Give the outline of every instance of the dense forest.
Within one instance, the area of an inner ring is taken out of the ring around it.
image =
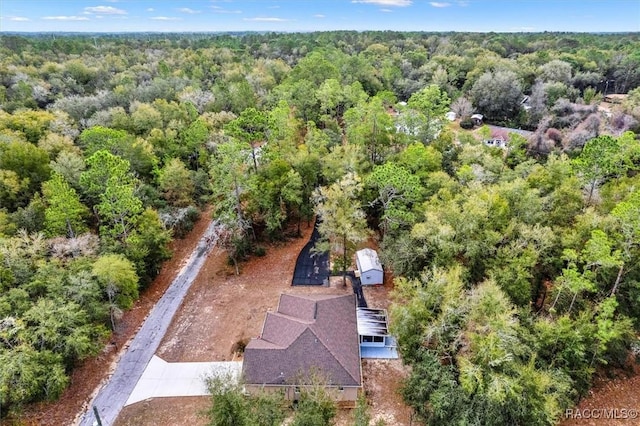
[[[640,316],[640,175],[640,34],[490,34],[369,32],[328,32],[299,34],[227,34],[1,35],[0,42],[0,403],[2,416],[31,402],[57,398],[68,384],[68,374],[80,360],[98,353],[118,327],[118,321],[170,255],[166,244],[188,231],[206,204],[225,227],[221,241],[237,274],[245,257],[262,253],[265,241],[283,239],[288,230],[320,213],[325,248],[333,252],[337,271],[347,268],[355,248],[375,232],[385,265],[397,277],[391,319],[404,361],[413,368],[402,392],[406,401],[425,424],[552,424],[589,389],[595,372],[620,367],[640,351],[637,335]],[[505,148],[488,147],[483,141],[499,138],[509,140]],[[483,114],[485,123],[504,126],[500,129],[471,120],[473,113]],[[457,120],[445,120],[447,111],[456,112]]]

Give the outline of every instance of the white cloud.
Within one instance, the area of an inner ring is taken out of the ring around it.
[[[214,5],[212,6],[211,6],[213,10],[213,13],[222,14],[240,14],[243,12],[240,10],[233,10],[223,9],[223,8],[219,6]]]
[[[23,22],[30,21],[30,19],[26,17],[14,16],[12,16],[10,17],[7,18],[11,21],[18,22]]]
[[[395,7],[404,7],[412,5],[413,1],[411,0],[352,0],[352,3],[377,4],[376,5]]]
[[[149,18],[153,20],[166,21],[176,21],[181,20],[181,18],[175,17],[160,16],[157,16]]]
[[[147,8],[146,11],[149,12],[153,12],[156,10],[153,8]]]
[[[195,10],[188,8],[180,8],[176,10],[180,11],[178,12],[189,14],[196,14],[201,13],[201,11]]]
[[[312,16],[319,19],[325,18],[326,16],[322,14],[316,14]]]
[[[260,22],[287,22],[288,20],[286,19],[274,17],[256,17],[254,18],[246,18],[242,19],[245,21]]]
[[[93,7],[85,7],[84,9],[85,13],[96,14],[122,15],[128,14],[125,10],[120,9],[110,6],[97,6]]]
[[[89,18],[82,16],[44,16],[46,17],[42,17],[42,19],[47,20],[69,21],[89,21]]]
[[[390,13],[394,12],[390,9],[382,8],[384,9],[380,9],[380,12],[386,13]]]
[[[451,5],[451,3],[441,2],[432,2],[428,3],[433,7],[438,8],[443,8],[450,7]]]

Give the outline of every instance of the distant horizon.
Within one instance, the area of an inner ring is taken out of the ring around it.
[[[359,33],[372,32],[422,33],[433,34],[519,34],[527,35],[542,34],[580,34],[609,35],[636,34],[640,35],[640,30],[636,31],[478,31],[444,30],[439,31],[431,30],[386,30],[368,29],[360,30],[338,29],[336,30],[310,30],[306,31],[268,30],[237,30],[215,31],[190,31],[186,30],[182,31],[146,31],[142,30],[126,31],[67,31],[63,30],[49,31],[8,31],[0,30],[0,35],[9,35],[13,34],[26,35],[45,35],[49,34],[62,35],[86,35],[93,34],[104,35],[167,34],[171,35],[190,34],[208,34],[217,35],[244,33],[269,34],[269,33],[284,34],[326,33],[331,32],[355,32]]]
[[[150,0],[0,0],[0,33],[211,33],[254,32],[305,33],[335,31],[366,31],[492,33],[640,33],[640,0],[443,0],[437,1],[415,0],[210,0],[154,1]]]

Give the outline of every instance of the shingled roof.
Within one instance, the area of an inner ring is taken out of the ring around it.
[[[244,378],[247,384],[281,385],[290,384],[300,381],[304,384],[309,381],[308,374],[317,369],[325,376],[329,385],[340,386],[361,386],[361,370],[358,333],[354,295],[296,295],[282,294],[276,312],[268,312],[264,323],[262,335],[258,338],[251,340],[245,349],[243,366]]]

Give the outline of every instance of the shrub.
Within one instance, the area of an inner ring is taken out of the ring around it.
[[[577,129],[568,135],[567,142],[565,148],[566,151],[571,151],[575,150],[580,149],[585,145],[587,141],[594,137],[588,132],[584,130]]]
[[[473,129],[474,125],[473,120],[472,121],[471,117],[464,117],[464,118],[460,120],[460,127],[468,130]]]
[[[173,230],[173,235],[179,238],[183,238],[189,232],[193,229],[193,227],[200,216],[200,212],[193,206],[189,206],[184,208],[174,208],[165,210],[159,214],[165,228]]]
[[[552,140],[556,143],[560,143],[562,139],[562,133],[557,129],[553,128],[549,128],[546,132],[546,137],[551,140]]]
[[[245,338],[237,341],[233,344],[231,352],[234,353],[240,354],[244,353],[246,347],[249,342],[250,338]]]
[[[634,128],[638,125],[638,121],[632,116],[626,114],[622,112],[617,112],[610,118],[610,126],[613,132],[619,135],[625,132]]]

